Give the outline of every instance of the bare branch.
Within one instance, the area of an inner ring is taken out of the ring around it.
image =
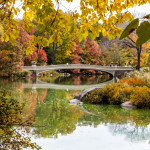
[[[136,46],[132,44],[132,43],[127,40],[124,40],[123,43],[131,48],[136,48]]]
[[[133,42],[135,44],[137,43],[134,41],[128,36],[127,38]]]
[[[126,39],[125,38],[124,42],[126,45],[128,45],[126,44],[133,46],[131,47],[136,48],[136,45],[135,45],[131,42]]]
[[[98,10],[99,1],[97,0],[97,12]]]
[[[57,4],[58,5],[55,17],[52,22],[51,25],[52,26],[56,19],[60,5],[59,4],[59,0]]]

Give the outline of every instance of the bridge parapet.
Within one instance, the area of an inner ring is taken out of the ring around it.
[[[113,76],[115,75],[115,71],[130,71],[134,70],[134,68],[130,66],[111,66],[113,67],[107,66],[92,65],[82,64],[58,64],[60,65],[55,65],[39,66],[23,66],[24,71],[25,70],[36,71],[37,73],[37,74],[51,70],[55,70],[68,69],[84,69],[93,70],[97,70],[109,73],[113,75]]]
[[[44,70],[48,69],[50,70],[65,69],[91,69],[95,70],[93,69],[97,69],[101,70],[99,69],[114,70],[134,70],[134,68],[130,66],[112,66],[114,67],[106,66],[92,65],[76,64],[71,64],[65,65],[67,64],[63,64],[59,65],[55,65],[39,66],[23,66],[23,69],[26,70]]]

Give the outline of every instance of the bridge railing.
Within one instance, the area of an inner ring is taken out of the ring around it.
[[[86,69],[99,69],[114,70],[126,70],[131,69],[129,70],[133,70],[135,69],[131,66],[105,66],[95,65],[79,64],[58,64],[60,65],[55,65],[39,66],[34,66],[36,65],[32,66],[23,66],[23,69],[30,70],[39,70],[54,69],[61,69],[66,68],[67,70],[67,68],[73,69],[77,68],[76,69],[80,68],[78,69],[82,69],[82,67]]]

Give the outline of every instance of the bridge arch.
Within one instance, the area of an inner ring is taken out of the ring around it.
[[[123,67],[117,66],[112,67],[108,66],[93,65],[81,64],[58,64],[60,65],[55,65],[39,66],[23,66],[23,68],[24,70],[35,71],[37,75],[40,73],[52,70],[56,70],[69,69],[81,69],[96,70],[109,73],[110,74],[114,77],[115,76],[115,72],[118,71],[131,71],[135,69],[131,67],[125,67],[127,66]]]
[[[114,74],[113,75],[114,71],[107,71],[99,70],[97,71],[101,71],[109,74],[113,76]],[[36,72],[37,76],[41,73],[50,71],[51,69],[49,70],[44,70],[38,71]],[[72,70],[69,68],[62,68],[60,69],[53,69],[54,70],[63,70],[67,69],[70,70],[68,69]],[[85,69],[88,70],[95,70],[96,72],[96,69]],[[75,69],[79,69],[81,68],[77,68]]]

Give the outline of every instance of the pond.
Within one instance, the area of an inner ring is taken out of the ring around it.
[[[150,150],[150,110],[132,109],[134,110],[124,109],[119,106],[97,105],[91,105],[87,104],[79,105],[71,105],[67,102],[70,100],[77,94],[81,92],[81,90],[58,89],[52,88],[24,88],[23,85],[27,84],[31,81],[16,81],[4,80],[0,79],[0,88],[10,92],[12,98],[17,99],[21,103],[26,102],[22,113],[24,117],[24,120],[28,118],[32,118],[32,126],[25,126],[24,129],[27,135],[31,136],[31,141],[36,143],[41,146],[43,150],[76,150],[76,149],[80,150],[84,149],[89,150],[100,150],[98,149],[107,150],[134,150],[132,149],[141,150]],[[89,77],[86,77],[87,82]],[[89,83],[91,84],[91,79]],[[64,85],[64,79],[63,82]]]
[[[108,74],[103,72],[101,75],[71,75],[71,74],[68,76],[61,76],[56,78],[54,77],[49,77],[45,76],[43,77],[39,77],[39,79],[48,83],[52,83],[66,85],[86,85],[97,84],[102,83],[108,81],[112,79],[111,75]]]

